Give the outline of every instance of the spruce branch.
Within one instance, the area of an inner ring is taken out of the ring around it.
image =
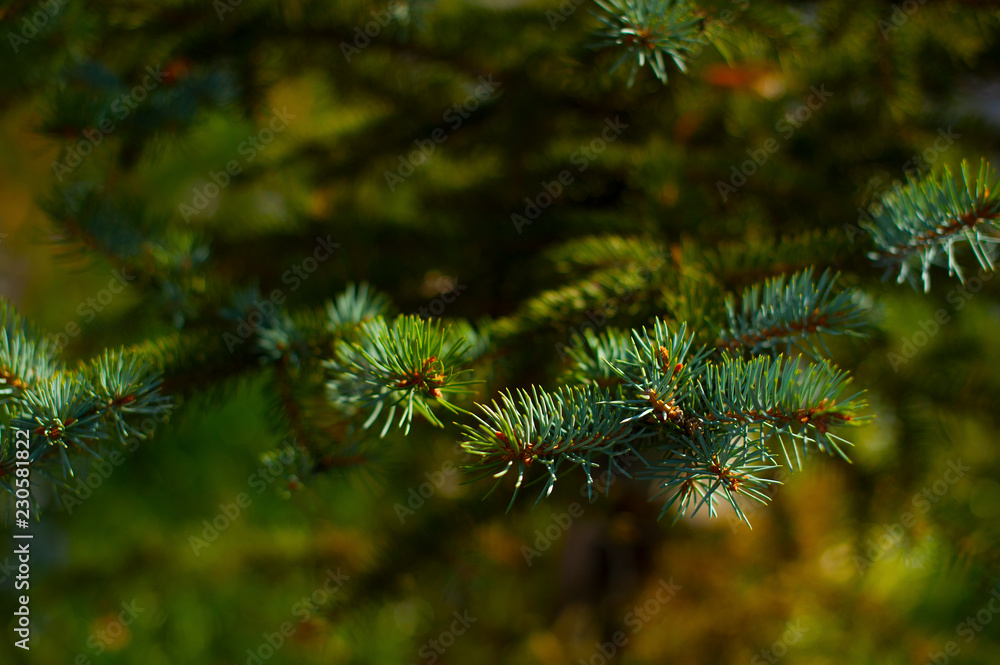
[[[764,352],[778,353],[778,347],[785,347],[786,356],[795,347],[813,358],[819,357],[814,340],[830,355],[821,335],[842,335],[863,336],[862,331],[867,325],[859,293],[851,289],[835,292],[836,274],[825,270],[816,281],[811,268],[788,277],[781,275],[745,290],[738,310],[734,298],[727,298],[726,303],[728,321],[716,344],[731,350],[745,349],[752,355]]]
[[[755,445],[748,445],[743,438],[724,432],[708,432],[698,431],[690,438],[687,447],[671,449],[663,459],[654,462],[638,474],[641,478],[652,479],[660,490],[653,498],[667,494],[671,496],[663,506],[660,515],[661,519],[676,503],[675,524],[681,517],[689,514],[692,518],[706,505],[711,518],[717,516],[716,503],[723,497],[732,507],[737,516],[751,526],[738,500],[741,495],[764,504],[770,499],[765,490],[772,484],[781,484],[776,480],[761,475],[778,468],[767,450]]]
[[[497,321],[495,328],[498,334],[509,336],[544,327],[578,321],[590,313],[597,317],[622,316],[646,318],[659,308],[662,287],[672,276],[657,269],[664,262],[661,260],[651,268],[632,266],[613,267],[596,271],[580,279],[560,287],[545,291],[523,303],[513,315]]]
[[[363,282],[359,284],[350,283],[342,294],[334,300],[327,303],[328,325],[331,332],[342,335],[349,332],[360,324],[380,316],[389,316],[392,312],[392,306],[387,296],[377,291],[368,284]]]
[[[131,437],[146,439],[148,434],[127,420],[126,416],[144,416],[159,415],[172,409],[172,401],[160,392],[162,382],[161,373],[152,369],[148,362],[136,355],[119,350],[107,350],[84,369],[90,393],[96,401],[95,408],[107,426],[112,427],[120,440],[124,441]]]
[[[51,470],[53,459],[61,469],[63,478],[74,477],[73,459],[78,453],[101,458],[103,442],[114,439],[123,442],[132,437],[144,439],[155,426],[152,416],[159,420],[172,409],[171,401],[162,395],[160,376],[138,353],[109,350],[76,371],[69,371],[54,357],[52,349],[28,323],[23,320],[5,300],[0,300],[0,317],[3,323],[0,339],[0,398],[5,417],[15,427],[29,432],[29,460],[44,476],[58,482]],[[0,476],[7,475],[15,465],[14,453],[6,446],[0,457]]]
[[[665,60],[668,56],[682,72],[686,72],[686,59],[689,54],[698,52],[707,42],[704,31],[704,20],[686,0],[596,0],[598,5],[605,13],[590,12],[605,26],[596,35],[600,41],[595,44],[595,48],[617,47],[623,51],[612,68],[612,72],[625,63],[630,63],[628,86],[633,86],[637,71],[648,63],[657,78],[663,83],[667,83],[668,78]]]
[[[21,317],[7,300],[0,298],[0,405],[7,414],[11,413],[9,405],[16,402],[27,390],[50,379],[61,367],[50,344],[43,339],[40,333]]]
[[[469,386],[476,382],[461,378],[470,370],[460,369],[469,345],[468,339],[437,321],[425,321],[415,316],[399,316],[389,325],[381,315],[360,325],[359,340],[345,340],[339,345],[335,357],[324,364],[331,373],[327,387],[330,400],[336,404],[375,407],[363,427],[370,428],[387,406],[388,412],[380,437],[386,435],[395,417],[397,408],[401,409],[397,424],[408,434],[414,409],[437,427],[444,426],[432,410],[432,404],[438,404],[455,413],[465,411],[445,398],[445,394],[460,394],[472,392]]]
[[[714,429],[721,426],[732,434],[763,445],[773,436],[778,439],[790,466],[801,466],[802,456],[807,454],[809,443],[829,454],[836,454],[849,461],[840,444],[851,445],[849,441],[832,432],[831,428],[839,426],[857,426],[869,418],[858,414],[866,405],[860,393],[843,396],[851,382],[850,377],[827,360],[803,366],[798,360],[780,355],[774,357],[758,356],[749,360],[724,354],[721,362],[713,363],[700,380],[699,389],[706,427]],[[790,441],[794,454],[794,463],[785,445],[785,438]]]
[[[561,245],[548,253],[548,257],[558,271],[566,274],[581,271],[602,270],[612,268],[637,268],[651,266],[661,267],[664,263],[668,251],[662,244],[649,238],[629,237],[617,235],[594,235],[572,240]]]
[[[682,243],[681,253],[685,263],[704,265],[704,273],[711,276],[728,290],[738,290],[752,284],[777,275],[801,271],[815,265],[833,266],[847,262],[853,253],[849,236],[840,229],[825,231],[811,231],[793,236],[741,242],[728,242],[713,248],[707,248],[692,242]]]
[[[924,290],[930,289],[930,270],[933,265],[947,267],[949,275],[955,275],[964,283],[964,276],[957,251],[967,244],[982,269],[992,271],[1000,227],[1000,192],[997,175],[984,158],[975,176],[969,163],[963,159],[960,178],[955,177],[947,167],[940,176],[931,175],[918,179],[910,176],[906,185],[898,184],[882,198],[869,220],[862,220],[862,224],[872,235],[878,249],[870,258],[886,265],[889,271],[899,270],[898,282],[914,278],[913,271],[919,266]]]
[[[673,333],[662,319],[657,319],[651,330],[633,331],[631,349],[626,359],[611,361],[611,368],[623,381],[623,397],[615,402],[629,412],[625,422],[643,422],[659,427],[670,425],[678,428],[691,429],[697,425],[691,419],[692,414],[684,412],[682,405],[691,401],[697,380],[705,371],[709,350],[703,347],[691,350],[695,334],[689,333],[685,322]]]
[[[632,350],[630,335],[613,328],[608,328],[599,335],[588,328],[581,334],[574,334],[572,344],[565,348],[565,352],[572,364],[563,377],[568,382],[607,388],[618,385],[622,382],[622,377],[617,374],[613,368],[615,364],[626,362]]]
[[[23,410],[12,420],[15,427],[29,430],[32,444],[29,457],[33,463],[54,449],[59,453],[66,477],[75,476],[67,451],[78,448],[97,458],[101,457],[89,447],[86,443],[108,438],[108,434],[100,428],[101,413],[97,401],[83,380],[77,375],[61,373],[25,393],[21,406]]]
[[[104,257],[114,265],[118,266],[139,256],[146,238],[136,221],[141,215],[140,208],[135,204],[115,204],[95,185],[85,182],[74,182],[54,189],[52,193],[39,201],[40,206],[48,215],[53,225],[52,240],[62,248],[65,257],[91,257],[96,254]]]
[[[501,392],[499,404],[495,399],[489,405],[477,404],[483,415],[475,414],[475,425],[462,425],[463,436],[462,447],[470,454],[479,458],[478,462],[466,468],[498,479],[495,489],[508,472],[516,471],[517,478],[509,510],[532,465],[543,467],[545,483],[539,498],[550,494],[563,466],[582,468],[587,478],[589,493],[593,487],[592,470],[599,464],[598,459],[607,456],[613,469],[626,474],[624,467],[614,463],[615,458],[633,451],[632,442],[643,434],[641,430],[624,422],[627,412],[612,402],[610,394],[602,389],[591,387],[561,388],[551,394],[533,386],[530,391]]]

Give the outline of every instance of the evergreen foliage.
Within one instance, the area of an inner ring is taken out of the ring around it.
[[[926,473],[930,411],[948,409],[995,424],[996,375],[981,358],[990,345],[922,328],[927,347],[899,333],[965,307],[971,267],[992,278],[1000,229],[1000,180],[991,166],[998,129],[984,82],[1000,78],[1000,24],[993,9],[977,2],[923,3],[915,11],[843,0],[808,3],[664,0],[596,0],[594,5],[448,1],[135,3],[76,0],[60,5],[29,38],[19,22],[40,9],[17,1],[0,11],[9,48],[0,59],[0,108],[57,151],[37,205],[50,224],[42,232],[62,260],[114,271],[130,290],[80,338],[60,345],[14,310],[33,294],[0,295],[0,424],[29,430],[36,516],[84,477],[88,463],[172,428],[170,418],[240,395],[263,395],[259,414],[282,442],[257,459],[281,467],[279,493],[325,509],[320,483],[331,475],[352,503],[366,496],[341,479],[392,473],[385,496],[400,496],[436,476],[431,460],[442,440],[464,451],[460,481],[488,499],[461,516],[428,508],[421,528],[392,523],[358,573],[350,605],[359,614],[406,588],[405,563],[440,562],[476,539],[500,561],[507,543],[485,524],[558,501],[568,476],[595,503],[620,478],[661,520],[663,533],[691,533],[666,521],[734,516],[748,527],[785,478],[812,458],[851,477],[860,513],[882,500],[886,489],[868,491],[870,468],[900,481],[902,501]],[[540,615],[525,611],[497,641],[512,640],[545,661],[550,643],[533,632]],[[993,566],[989,547],[958,528],[942,531],[963,563]],[[12,516],[16,452],[6,435],[0,438],[0,500]],[[899,324],[903,290],[884,283],[889,276],[918,285],[929,308]],[[926,162],[919,157],[953,123],[962,135]],[[996,316],[976,304],[980,337],[992,340]],[[893,446],[855,447],[876,428]],[[714,632],[707,660],[732,654]],[[227,450],[258,454],[226,431]],[[930,277],[938,267],[955,279],[944,287]],[[602,640],[620,626],[601,614]],[[882,361],[909,343],[906,361]],[[375,528],[336,537],[362,542]]]
[[[910,178],[905,186],[897,183],[891,192],[885,195],[867,225],[879,250],[873,257],[885,261],[891,269],[899,269],[899,282],[914,278],[912,271],[919,266],[924,291],[930,290],[930,270],[933,265],[946,266],[949,273],[964,281],[964,274],[958,260],[958,251],[967,244],[982,270],[993,271],[1000,224],[1000,181],[984,158],[975,176],[967,160],[961,163],[961,181],[946,168],[941,176],[931,175],[920,179]]]

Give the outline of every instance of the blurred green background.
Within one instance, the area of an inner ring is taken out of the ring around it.
[[[366,280],[390,295],[402,312],[415,312],[458,284],[466,287],[446,309],[446,317],[510,317],[524,300],[576,277],[545,254],[565,241],[597,233],[636,235],[675,249],[684,241],[713,252],[722,243],[758,243],[805,231],[823,232],[829,249],[801,260],[842,269],[870,294],[877,327],[869,339],[834,346],[834,357],[869,394],[874,423],[856,433],[852,463],[814,457],[743,527],[728,518],[660,523],[646,484],[622,480],[592,504],[581,494],[582,478],[569,477],[537,505],[524,493],[506,515],[509,486],[484,499],[489,483],[463,484],[455,430],[416,425],[408,438],[394,432],[374,446],[379,459],[369,469],[300,480],[252,481],[287,434],[273,416],[273,382],[253,368],[217,385],[186,386],[171,421],[130,452],[80,505],[61,511],[48,496],[36,532],[32,577],[33,643],[27,656],[3,639],[3,662],[68,663],[285,663],[682,663],[1000,663],[994,591],[998,588],[1000,293],[995,279],[967,299],[955,293],[958,282],[939,271],[928,295],[881,279],[854,224],[863,208],[946,131],[959,135],[928,167],[999,155],[1000,23],[988,2],[916,3],[895,31],[884,28],[900,8],[888,2],[700,3],[709,17],[727,26],[728,63],[711,47],[663,86],[644,70],[630,89],[608,53],[587,49],[595,22],[584,4],[553,30],[546,15],[557,3],[414,1],[348,63],[341,47],[386,4],[243,1],[220,15],[217,3],[4,3],[0,64],[0,292],[48,334],[80,326],[63,353],[72,360],[170,333],[182,307],[148,282],[128,287],[91,320],[79,307],[106,286],[116,264],[97,251],[66,258],[52,241],[53,225],[39,204],[57,182],[52,164],[80,139],[65,109],[139,84],[146,66],[165,66],[173,78],[152,93],[148,115],[136,110],[71,176],[138,200],[137,231],[181,245],[208,244],[208,287],[187,286],[199,297],[259,282],[266,293],[328,233],[341,247],[289,296],[290,307],[319,306],[351,281]],[[581,311],[531,330],[497,360],[480,400],[502,386],[555,385],[561,364],[553,348],[585,319]],[[500,87],[392,192],[384,174],[446,121],[445,113],[475,92],[479,76],[493,74]],[[243,176],[186,224],[178,208],[233,158],[246,166]],[[567,167],[577,176],[560,200],[519,234],[510,219]],[[725,201],[717,184],[771,138],[781,147]],[[618,115],[629,128],[579,172],[572,157]],[[217,538],[196,553],[191,540],[243,492],[252,500]],[[276,107],[295,117],[250,163],[238,146],[268,124]],[[15,53],[7,35],[49,5],[59,7],[43,30]],[[893,361],[941,308],[950,319],[904,364]],[[578,515],[529,566],[523,550],[571,511]],[[834,94],[789,134],[787,123],[821,84]],[[319,592],[332,570],[350,577],[327,599]],[[3,608],[14,605],[11,568],[2,568]],[[680,586],[666,603],[655,600],[664,580]],[[284,621],[295,631],[267,658]],[[455,611],[476,621],[455,635]],[[411,493],[439,480],[421,506]],[[120,622],[123,604],[142,610]],[[623,311],[616,324],[643,323]],[[981,633],[964,623],[979,614]]]

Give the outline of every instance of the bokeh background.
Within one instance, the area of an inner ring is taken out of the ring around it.
[[[288,663],[670,663],[903,664],[1000,662],[999,620],[989,606],[998,583],[1000,356],[998,279],[965,296],[943,271],[926,294],[882,278],[857,227],[859,211],[904,175],[997,156],[1000,134],[1000,20],[990,2],[705,2],[698,5],[722,32],[728,61],[710,46],[664,86],[643,69],[629,88],[626,69],[610,73],[615,54],[593,49],[591,3],[564,3],[565,21],[553,21],[554,2],[134,2],[3,2],[0,61],[0,292],[49,335],[77,325],[63,352],[70,360],[168,335],[240,287],[277,288],[327,234],[341,246],[289,295],[289,308],[319,307],[353,281],[367,281],[390,296],[401,312],[416,312],[459,288],[443,317],[523,319],[525,300],[581,278],[573,264],[552,259],[561,244],[596,233],[639,237],[668,249],[747,255],[747,272],[813,264],[838,268],[870,296],[874,328],[869,339],[835,344],[834,357],[868,391],[874,422],[854,434],[853,463],[813,457],[752,517],[753,530],[728,518],[661,521],[646,484],[622,480],[592,504],[581,492],[584,478],[568,477],[541,503],[523,493],[508,514],[509,485],[484,499],[490,483],[464,484],[456,428],[415,427],[370,444],[371,460],[359,468],[292,479],[285,468],[258,493],[253,480],[289,433],[274,416],[274,381],[260,368],[206,375],[177,389],[179,407],[154,438],[129,451],[81,504],[61,509],[45,496],[32,570],[34,637],[30,654],[19,653],[6,630],[2,661],[48,664]],[[555,385],[563,366],[554,348],[587,318],[572,304],[561,319],[526,324],[489,370],[479,399],[504,386]],[[130,206],[122,222],[84,254],[65,251],[45,204],[71,183],[97,184]],[[140,86],[149,66],[167,73],[69,174],[54,170],[119,97]],[[119,270],[122,242],[153,277],[130,284],[92,316],[87,305]],[[517,229],[510,219],[566,168],[575,180],[534,223]],[[216,540],[199,549],[190,541],[243,491],[253,500]],[[448,138],[392,190],[385,176],[440,127]],[[183,209],[233,159],[243,173],[187,221]],[[725,198],[718,185],[771,139],[780,147]],[[295,117],[250,159],[240,147],[273,119],[275,108]],[[615,325],[640,325],[665,294],[653,292],[616,312]],[[580,154],[614,117],[629,126],[581,169]],[[500,83],[456,128],[446,114],[481,90],[481,75]],[[571,510],[576,516],[529,565],[523,550]],[[302,599],[321,589],[331,570],[349,576],[337,592],[303,612]],[[40,11],[49,17],[23,45],[10,40]],[[13,608],[12,569],[2,568],[0,598]],[[779,240],[807,231],[818,234],[799,251]],[[283,621],[296,630],[267,658]],[[949,320],[926,338],[927,323],[943,308]],[[379,28],[367,47],[355,39],[373,19]],[[475,619],[462,634],[451,633],[455,613]],[[412,498],[429,481],[435,489],[422,503]],[[616,630],[628,640],[609,652]],[[981,633],[963,623],[979,614]]]

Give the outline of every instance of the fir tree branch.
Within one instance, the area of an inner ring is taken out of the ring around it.
[[[324,364],[331,373],[327,386],[330,399],[335,404],[375,407],[363,427],[371,427],[387,406],[389,410],[380,436],[385,436],[392,424],[398,408],[402,408],[397,423],[407,434],[415,410],[437,427],[444,426],[432,410],[432,404],[438,404],[453,412],[464,411],[445,398],[445,394],[461,394],[471,392],[469,387],[475,381],[463,380],[461,376],[470,370],[458,369],[467,358],[468,340],[436,321],[424,321],[415,316],[399,316],[389,326],[382,316],[360,324],[359,341],[344,340],[339,346],[335,357]]]
[[[920,179],[909,177],[906,185],[898,184],[884,196],[870,219],[862,220],[862,224],[872,235],[878,250],[871,255],[873,259],[899,271],[898,283],[912,277],[913,270],[919,265],[924,291],[930,289],[930,268],[935,265],[947,266],[949,275],[955,274],[964,283],[964,276],[956,251],[968,244],[982,269],[992,271],[1000,227],[1000,192],[997,175],[984,158],[975,177],[968,162],[961,162],[961,179],[955,177],[947,167],[940,176],[930,175]]]
[[[572,240],[549,252],[547,257],[559,272],[566,274],[583,271],[606,270],[612,268],[638,269],[651,265],[662,266],[669,253],[664,245],[650,238],[629,237],[617,235],[594,235]]]
[[[641,435],[641,430],[625,422],[626,412],[612,402],[607,391],[590,387],[561,388],[552,394],[533,387],[530,392],[522,390],[501,393],[499,403],[494,399],[490,405],[478,404],[483,416],[475,414],[476,425],[462,425],[463,437],[462,446],[470,454],[479,458],[478,463],[466,468],[498,479],[495,489],[508,472],[516,470],[517,478],[509,509],[532,466],[536,464],[544,469],[545,484],[538,499],[551,493],[562,466],[579,466],[587,476],[588,492],[593,488],[592,469],[598,465],[597,456],[607,456],[613,467],[624,473],[623,467],[614,465],[614,458],[632,451],[631,442]]]
[[[584,320],[587,313],[593,313],[596,317],[621,316],[643,319],[652,314],[659,304],[663,287],[676,278],[667,271],[660,270],[661,261],[654,268],[616,267],[596,271],[585,277],[555,289],[545,291],[523,303],[514,314],[497,321],[494,327],[499,335],[506,337],[524,333],[538,328]]]
[[[9,303],[6,299],[0,298],[0,405],[6,413],[10,413],[8,404],[15,401],[39,382],[45,382],[61,369],[61,364],[53,355],[53,351],[50,345],[42,339],[42,335],[24,320]]]
[[[674,333],[663,320],[657,318],[651,330],[633,331],[632,347],[625,359],[611,361],[612,370],[623,380],[624,397],[616,401],[628,411],[627,421],[647,423],[656,427],[667,425],[689,430],[697,426],[697,420],[683,410],[682,405],[691,402],[697,379],[706,371],[709,351],[703,347],[693,350],[694,335],[688,333],[686,322]]]
[[[850,289],[834,292],[837,275],[825,270],[816,282],[811,268],[788,277],[779,276],[744,290],[739,311],[732,296],[726,300],[728,316],[727,327],[721,333],[716,345],[730,350],[745,349],[751,354],[766,352],[777,353],[778,347],[784,346],[788,355],[794,347],[815,358],[820,357],[811,340],[815,339],[829,356],[821,335],[849,335],[860,336],[867,324],[861,304],[860,294]]]
[[[693,518],[706,504],[710,516],[715,517],[717,513],[716,504],[720,497],[726,500],[740,519],[750,526],[750,522],[737,499],[741,495],[764,504],[770,499],[765,492],[768,487],[780,482],[760,475],[778,468],[765,448],[747,444],[743,439],[721,432],[706,433],[699,431],[689,439],[689,446],[671,449],[665,457],[639,473],[639,477],[652,479],[661,490],[654,498],[669,493],[670,498],[661,509],[661,519],[676,503],[675,524],[681,517],[689,514]]]
[[[626,362],[632,350],[630,336],[614,328],[605,329],[599,336],[588,327],[583,334],[574,334],[573,341],[564,351],[572,364],[563,377],[567,383],[575,383],[606,388],[620,385],[624,379],[613,369],[616,364]]]
[[[716,248],[707,248],[694,243],[682,244],[682,254],[686,263],[701,265],[705,275],[711,276],[728,290],[738,290],[771,277],[782,274],[798,272],[814,266],[836,266],[847,261],[851,254],[849,237],[839,229],[824,232],[813,231],[790,237],[770,238],[748,242],[727,242]]]
[[[172,408],[171,401],[160,393],[161,382],[159,375],[137,356],[121,351],[107,351],[77,372],[61,371],[55,372],[24,391],[4,407],[13,415],[12,425],[29,431],[29,458],[33,465],[53,477],[48,468],[50,459],[57,457],[62,468],[64,479],[75,476],[71,456],[81,452],[100,459],[102,442],[113,438],[122,443],[131,438],[145,439],[155,428],[155,422],[164,420]],[[0,463],[0,477],[14,468],[15,459],[6,448]]]
[[[665,60],[668,56],[681,72],[686,72],[686,56],[699,51],[706,43],[704,31],[704,20],[686,0],[597,0],[598,6],[604,10],[604,14],[591,12],[605,27],[596,34],[600,41],[595,44],[595,48],[616,47],[623,51],[612,68],[612,72],[625,63],[630,63],[628,86],[632,86],[639,69],[648,63],[657,78],[665,84],[668,78]]]
[[[849,441],[833,433],[830,428],[842,425],[860,425],[869,417],[857,415],[866,405],[859,392],[848,397],[843,396],[851,381],[850,377],[826,360],[803,367],[799,361],[779,355],[775,357],[759,356],[749,360],[724,355],[721,362],[713,363],[699,382],[700,408],[705,414],[705,426],[731,428],[731,433],[763,444],[772,436],[777,436],[790,466],[801,466],[801,455],[808,452],[807,444],[815,444],[823,453],[836,454],[849,461],[840,444],[850,445]],[[795,463],[785,447],[784,438],[792,440]]]

